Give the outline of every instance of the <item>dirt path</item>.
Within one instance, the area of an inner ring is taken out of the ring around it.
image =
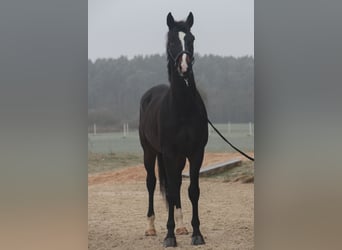
[[[127,183],[139,181],[144,181],[146,177],[146,173],[143,164],[138,165],[118,170],[92,174],[88,178],[88,185],[100,184],[105,182],[118,183],[118,182],[123,183]],[[203,162],[202,166],[206,166],[217,163],[234,159],[240,159],[244,161],[247,159],[237,153],[206,153]],[[188,171],[188,163],[187,161],[184,171]],[[249,152],[248,155],[254,156],[254,154]]]
[[[163,249],[162,244],[166,231],[167,210],[164,202],[159,194],[158,188],[155,195],[155,208],[157,237],[145,237],[144,233],[146,225],[147,199],[147,193],[144,180],[145,174],[142,166],[137,166],[102,174],[96,174],[89,176],[88,185],[88,213],[89,249],[94,250],[123,249]],[[178,249],[253,249],[254,221],[253,211],[254,207],[254,184],[242,184],[237,182],[231,183],[213,179],[200,179],[201,194],[199,206],[202,233],[205,238],[206,245],[194,247],[190,245],[192,228],[190,223],[191,219],[191,204],[187,195],[188,179],[184,179],[182,187],[182,202],[184,222],[191,234],[177,237]],[[222,160],[222,154],[206,156],[206,161],[211,164]]]

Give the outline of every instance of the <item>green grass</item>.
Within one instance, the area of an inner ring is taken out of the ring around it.
[[[90,174],[97,173],[119,169],[142,163],[142,155],[137,153],[110,153],[106,154],[96,153],[88,153],[88,173]],[[254,163],[250,161],[246,162],[243,162],[242,165],[229,169],[221,173],[212,175],[204,178],[215,179],[225,182],[231,182],[240,181],[244,182],[248,179],[254,177]]]
[[[94,135],[90,134],[88,136],[88,151],[94,153],[103,153],[101,154],[110,153],[128,153],[141,154],[142,156],[142,151],[139,139],[138,131],[137,130],[131,131],[127,137],[123,137],[123,133],[119,132],[113,133],[107,133]],[[234,145],[243,150],[250,151],[254,151],[254,136],[249,134],[248,124],[231,124],[231,134],[228,133],[228,124],[214,124],[223,134],[227,139],[231,141]],[[206,152],[234,152],[234,150],[221,139],[215,132],[211,132],[206,148]]]
[[[240,166],[234,167],[225,171],[221,173],[215,174],[208,177],[206,178],[210,178],[222,180],[224,182],[229,182],[240,181],[244,182],[249,179],[253,177],[254,177],[254,163],[250,161],[246,162],[243,162]]]
[[[113,133],[106,133],[94,135],[90,134],[88,136],[88,173],[97,173],[139,164],[143,163],[143,153],[139,139],[138,130],[131,131],[127,137],[123,137],[123,133],[119,132]],[[254,151],[254,136],[249,134],[248,124],[231,124],[231,133],[228,133],[228,124],[215,124],[216,127],[237,147],[245,151]],[[216,133],[212,131],[206,147],[206,152],[235,152],[232,148],[223,141]],[[251,175],[253,170],[252,166],[244,166],[245,162],[242,166],[234,168],[217,176],[211,177],[212,178],[222,178],[225,182],[244,175]]]
[[[142,156],[141,154],[133,153],[109,153],[105,154],[99,153],[93,153],[89,152],[88,155],[88,174],[103,172],[112,170],[122,168],[129,166],[136,165],[142,163]]]

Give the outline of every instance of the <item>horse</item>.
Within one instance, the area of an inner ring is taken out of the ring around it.
[[[208,139],[208,126],[206,109],[202,99],[196,87],[192,65],[194,61],[194,50],[193,45],[195,38],[191,31],[193,24],[193,15],[191,11],[185,21],[175,21],[171,13],[167,14],[167,24],[168,28],[166,49],[167,57],[167,66],[169,85],[160,85],[153,87],[143,94],[140,105],[139,137],[143,152],[144,165],[147,173],[146,182],[149,198],[147,217],[148,225],[145,235],[150,236],[157,235],[154,224],[155,216],[153,202],[153,197],[156,184],[155,163],[157,158],[161,194],[165,197],[168,208],[167,233],[163,243],[164,247],[176,247],[177,245],[175,233],[175,218],[178,226],[176,234],[188,234],[188,230],[184,227],[181,207],[180,190],[182,182],[182,174],[187,158],[190,164],[190,184],[188,190],[188,195],[192,204],[192,218],[191,223],[193,230],[191,245],[197,245],[206,244],[200,230],[200,222],[198,212],[198,203],[200,194],[199,183],[199,173],[202,163],[205,149]]]

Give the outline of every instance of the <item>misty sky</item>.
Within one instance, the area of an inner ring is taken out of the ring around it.
[[[166,23],[166,15],[171,11],[176,21],[177,20],[185,19],[191,10],[194,15],[194,24],[191,32],[196,36],[195,45],[195,52],[202,54],[211,54],[227,56],[237,56],[254,55],[254,0],[213,0],[209,1],[189,0],[147,0],[143,1],[135,0],[88,0],[88,58],[92,59],[101,58],[116,58],[122,55],[130,57],[137,55],[155,54],[156,53],[163,54],[165,51],[166,33],[168,30]]]

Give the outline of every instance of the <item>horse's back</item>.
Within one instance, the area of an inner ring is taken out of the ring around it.
[[[141,99],[140,106],[140,113],[139,132],[140,140],[143,148],[147,146],[152,146],[154,150],[159,151],[160,149],[160,145],[159,130],[160,126],[159,121],[159,116],[161,104],[165,96],[169,89],[169,86],[165,85],[158,85],[154,87],[145,92]]]

